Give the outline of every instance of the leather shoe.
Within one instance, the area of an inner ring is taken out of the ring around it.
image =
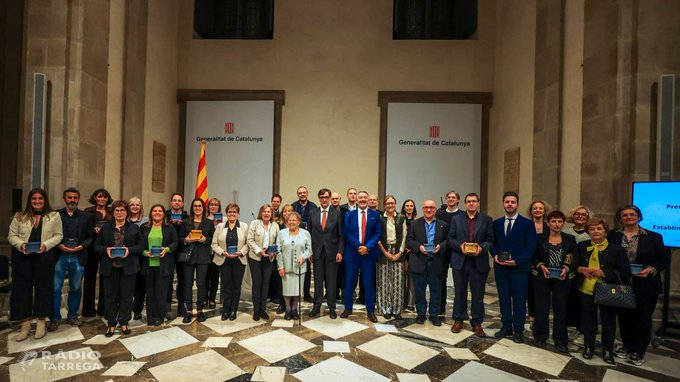
[[[442,323],[441,319],[437,316],[431,319],[433,325],[438,327],[442,325]]]
[[[585,347],[582,354],[582,357],[589,360],[593,358],[593,354],[594,352],[593,348],[587,347]]]
[[[295,311],[292,311],[292,317],[294,320],[298,320],[300,318],[299,315],[298,311],[297,310],[293,310]]]
[[[378,320],[374,312],[368,312],[367,315],[368,320],[374,323],[377,323],[378,321]]]
[[[459,331],[461,331],[463,327],[463,323],[459,321],[455,321],[451,328],[451,332],[456,334],[461,332]]]
[[[513,333],[512,328],[508,327],[504,327],[494,334],[495,339],[496,338],[500,338],[511,337],[513,336]]]
[[[603,351],[603,360],[608,364],[615,364],[614,356],[612,351],[608,351],[607,350]]]
[[[206,321],[207,318],[204,312],[203,311],[199,311],[197,314],[197,320],[198,322],[202,322]]]
[[[253,316],[253,320],[255,321],[259,321],[261,317],[259,313],[254,313]]]
[[[229,316],[229,320],[234,321],[236,318],[236,312],[231,312]]]
[[[332,319],[336,319],[337,317],[336,311],[334,309],[330,309],[332,310],[329,310],[329,317]]]
[[[320,312],[320,308],[316,306],[309,312],[308,316],[313,318],[318,316]]]
[[[352,314],[352,310],[350,309],[346,309],[342,312],[341,317],[342,318],[347,318]]]
[[[386,319],[391,319],[392,317],[392,315],[388,313],[387,313],[382,316]]]
[[[487,334],[486,334],[481,326],[473,326],[472,331],[480,338],[487,338]]]
[[[518,343],[523,343],[525,342],[523,333],[518,331],[514,333],[512,338],[513,342]]]
[[[156,319],[153,321],[153,325],[156,326],[161,326],[163,322],[161,319]]]
[[[291,320],[292,318],[292,311],[288,310],[285,311],[284,319],[287,320]]]
[[[221,316],[221,320],[224,321],[226,321],[228,319],[229,315],[229,313],[227,312],[222,312]]]
[[[51,332],[56,331],[58,328],[60,324],[60,320],[54,319],[55,320],[50,320],[50,322],[47,328],[48,331]]]
[[[545,349],[547,345],[546,342],[546,340],[535,340],[534,343],[535,346],[542,349]]]
[[[109,338],[113,336],[115,332],[115,327],[109,327],[106,332],[105,335],[105,337]]]
[[[269,320],[270,318],[268,314],[263,310],[264,311],[260,312],[260,316],[265,320]]]
[[[182,322],[186,324],[191,323],[191,322],[193,319],[193,315],[190,313],[188,313],[184,315]]]
[[[424,324],[425,320],[425,317],[423,316],[417,316],[416,319],[416,323],[418,324],[422,324],[420,325]]]
[[[286,308],[285,305],[279,305],[279,306],[276,311],[276,314],[281,314],[286,312]]]
[[[556,344],[555,347],[557,351],[563,354],[569,354],[569,350],[567,346],[564,344]]]
[[[209,303],[208,301],[208,308],[211,309],[215,309],[216,307],[216,303],[214,301],[210,301]]]

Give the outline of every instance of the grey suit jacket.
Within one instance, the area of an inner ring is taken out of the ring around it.
[[[321,217],[321,207],[310,211],[309,215],[308,230],[311,233],[313,258],[315,260],[319,259],[324,249],[326,254],[334,258],[337,253],[344,254],[344,247],[343,224],[342,214],[339,210],[329,206],[327,216],[325,230],[322,230]]]

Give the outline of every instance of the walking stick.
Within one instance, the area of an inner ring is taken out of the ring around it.
[[[302,292],[301,268],[301,267],[300,263],[299,265],[298,263],[298,281],[299,285],[298,308],[298,323],[301,327],[301,319],[302,315],[301,312]]]

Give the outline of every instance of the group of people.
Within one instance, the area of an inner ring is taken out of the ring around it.
[[[582,205],[568,212],[552,211],[545,201],[532,201],[526,218],[518,213],[519,195],[507,191],[502,198],[504,216],[495,220],[480,211],[480,197],[473,192],[464,196],[465,210],[459,209],[460,194],[451,190],[440,208],[433,199],[422,202],[420,217],[413,199],[405,200],[399,212],[395,196],[386,195],[381,212],[377,197],[351,187],[347,192],[347,203],[340,204],[342,196],[324,187],[317,193],[319,205],[309,200],[306,186],[297,189],[298,200],[286,206],[278,194],[260,207],[256,218],[249,224],[239,220],[240,207],[230,202],[223,211],[220,199],[193,199],[187,214],[182,194],[172,194],[169,209],[158,203],[152,206],[147,217],[140,198],[113,201],[106,189],[95,190],[89,200],[93,207],[78,209],[80,194],[74,187],[63,191],[64,208],[53,212],[44,189],[30,190],[25,209],[14,216],[9,233],[12,255],[13,288],[10,300],[10,319],[22,322],[16,341],[23,341],[30,335],[30,319],[38,318],[34,336],[37,340],[60,326],[61,291],[66,275],[69,279],[67,324],[78,326],[81,296],[83,317],[104,316],[107,322],[106,336],[112,336],[118,326],[123,334],[130,334],[129,320],[139,319],[146,303],[147,324],[157,326],[174,317],[171,307],[175,274],[178,315],[187,323],[206,320],[205,308],[215,309],[218,286],[221,291],[221,320],[236,320],[246,269],[250,274],[254,320],[269,319],[266,307],[268,299],[280,303],[276,312],[288,320],[299,318],[301,297],[313,303],[309,317],[320,316],[324,297],[331,320],[337,318],[336,303],[341,297],[345,306],[341,318],[352,316],[358,283],[358,302],[365,304],[368,321],[377,322],[376,312],[388,319],[400,319],[404,308],[415,305],[416,323],[423,325],[428,317],[434,326],[441,326],[447,299],[447,278],[449,267],[453,274],[454,296],[451,331],[459,334],[467,320],[476,336],[487,337],[483,329],[485,288],[492,263],[501,312],[501,327],[494,337],[523,342],[527,308],[536,347],[545,347],[549,334],[549,313],[553,312],[553,340],[556,351],[567,353],[567,326],[574,326],[584,335],[584,358],[593,358],[599,312],[604,362],[614,363],[614,356],[628,358],[631,363],[642,365],[651,334],[651,319],[661,288],[660,272],[666,267],[669,258],[661,236],[638,225],[643,215],[635,205],[623,206],[615,213],[619,227],[610,231],[607,223]],[[637,301],[635,309],[623,310],[593,303],[593,291],[598,282],[629,284],[631,280]],[[617,316],[623,347],[613,350]],[[100,275],[99,303],[95,306],[96,276]],[[194,283],[198,288],[195,302],[193,292]],[[314,296],[309,288],[314,278]],[[468,311],[468,288],[471,295]]]

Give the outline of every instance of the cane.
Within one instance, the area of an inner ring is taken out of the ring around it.
[[[301,327],[301,319],[302,315],[301,312],[302,292],[301,268],[301,264],[297,264],[297,260],[296,258],[296,263],[298,266],[298,278],[299,288],[298,311],[298,323]]]

